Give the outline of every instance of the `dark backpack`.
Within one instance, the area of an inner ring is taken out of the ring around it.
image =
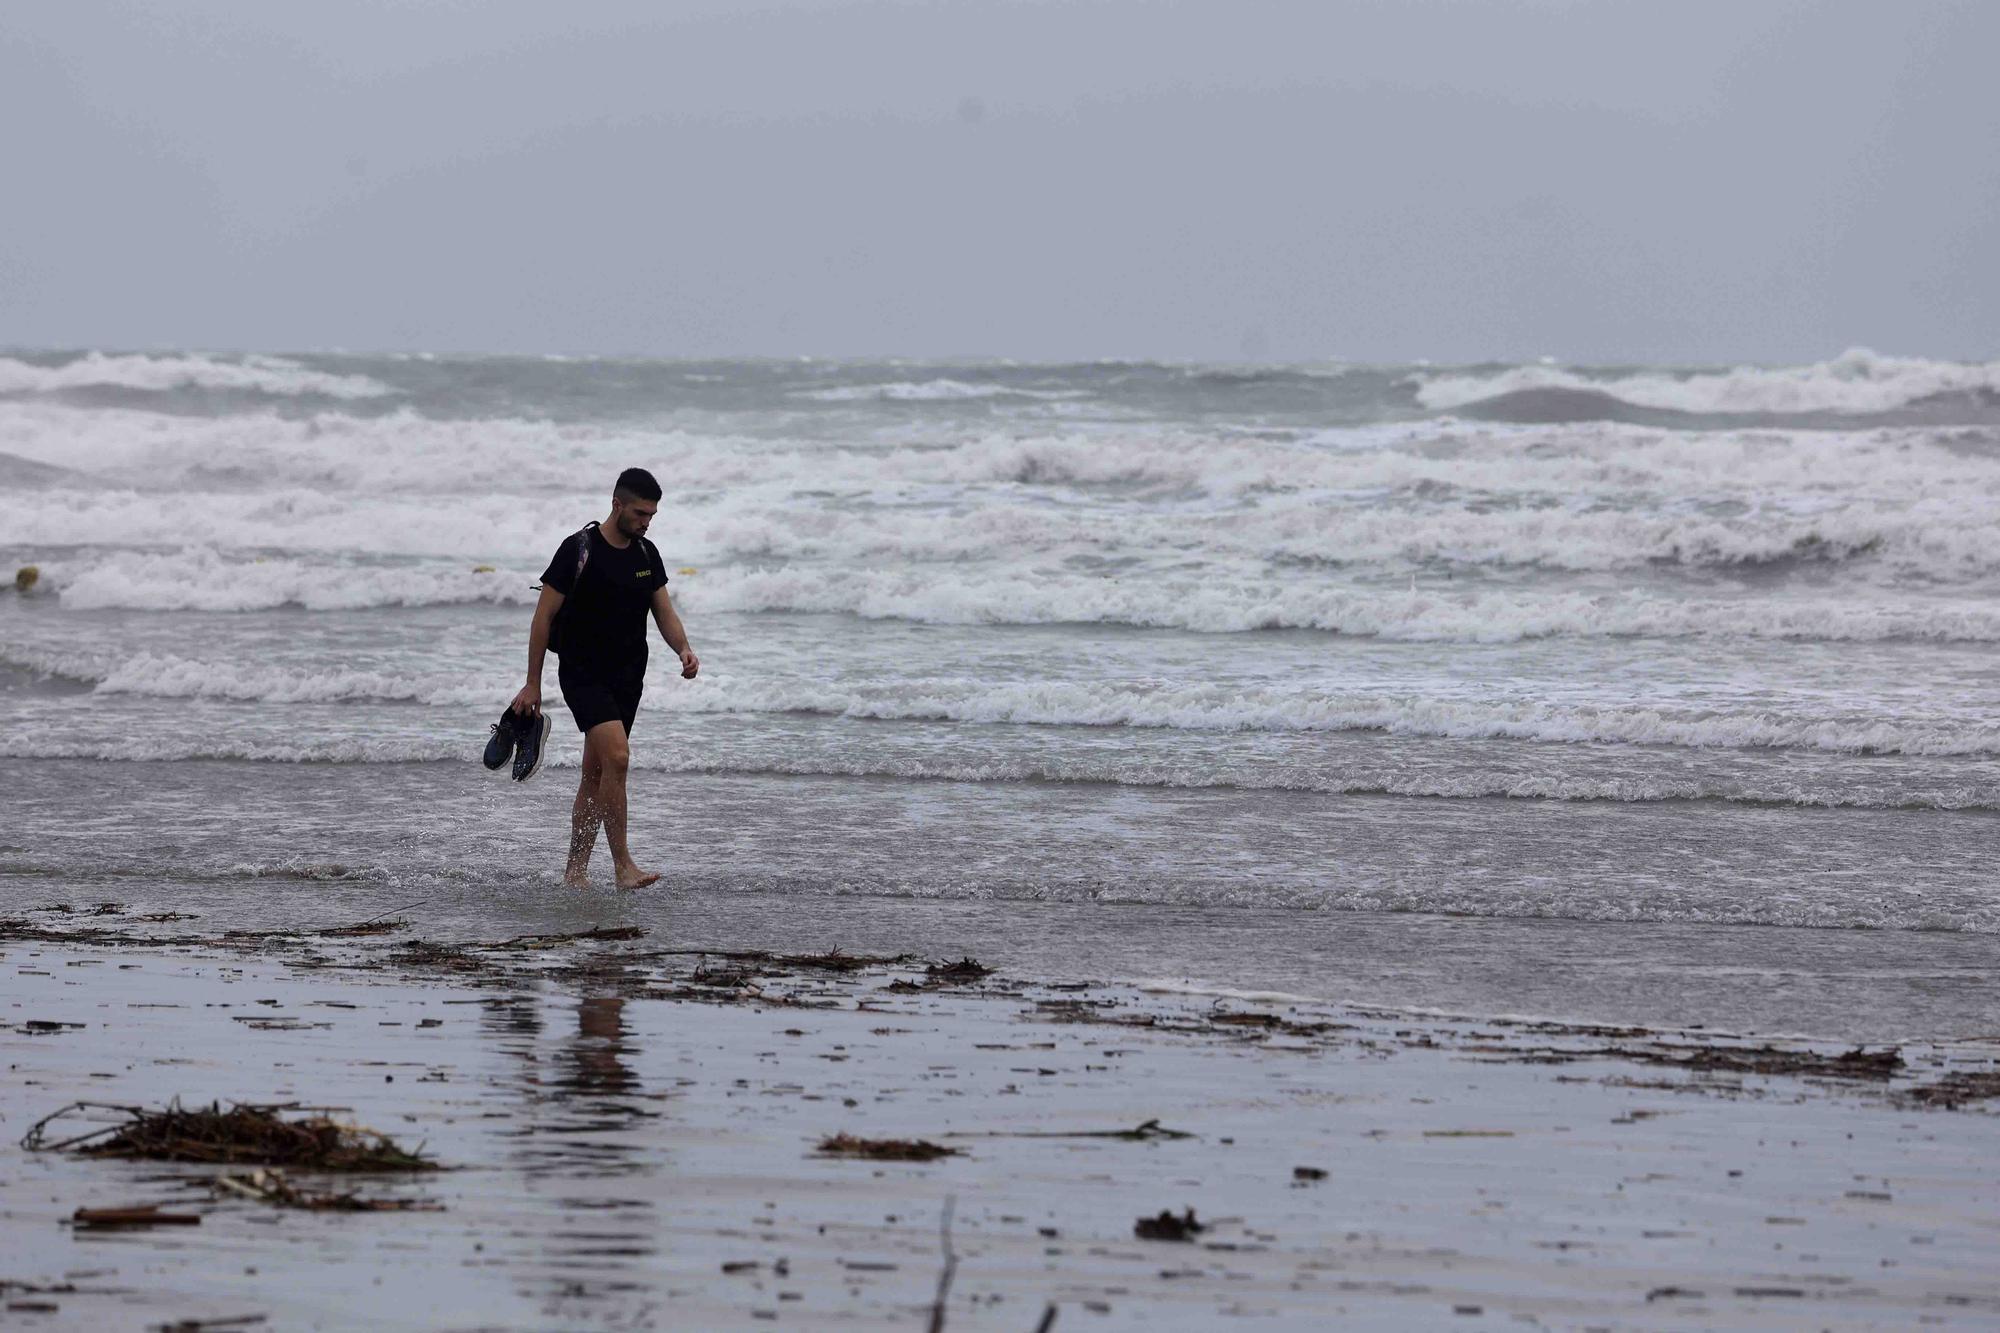
[[[580,588],[583,575],[589,561],[591,531],[599,526],[596,521],[592,521],[579,530],[575,537],[577,549],[577,561],[570,594],[552,619],[549,631],[547,651],[561,655],[566,618],[574,595]]]

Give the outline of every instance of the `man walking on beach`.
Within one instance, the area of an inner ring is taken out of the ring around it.
[[[657,549],[644,537],[663,492],[649,471],[631,467],[617,477],[609,517],[567,537],[546,568],[530,629],[527,681],[509,707],[525,718],[541,712],[543,655],[552,648],[560,654],[559,688],[585,739],[581,777],[575,804],[564,882],[577,888],[587,885],[587,868],[600,826],[611,850],[618,887],[632,890],[655,882],[659,875],[642,870],[631,857],[626,840],[629,737],[640,699],[648,653],[645,623],[648,611],[668,646],[679,656],[682,678],[694,679],[700,666],[667,593],[667,579]]]

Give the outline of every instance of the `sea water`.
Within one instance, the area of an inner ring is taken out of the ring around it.
[[[16,352],[0,358],[0,576],[34,565],[34,586],[0,596],[0,909],[101,901],[202,913],[207,926],[343,921],[398,910],[431,939],[633,920],[682,943],[976,953],[1020,971],[1287,992],[1398,1006],[1720,1025],[1871,1038],[2000,1033],[2000,600],[2000,367],[1852,353],[1794,367],[1035,364]],[[632,846],[661,884],[636,896],[558,883],[579,741],[547,672],[555,757],[526,787],[479,766],[488,726],[521,684],[537,575],[565,536],[604,512],[621,468],[650,468],[666,489],[652,533],[703,670],[689,683],[657,642],[633,743]]]

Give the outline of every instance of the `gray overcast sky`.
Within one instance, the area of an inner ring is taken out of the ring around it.
[[[1857,344],[1887,352],[1984,359],[2000,352],[2000,2],[1899,0],[1894,3],[1506,3],[1071,0],[1067,3],[472,3],[467,0],[122,4],[88,0],[13,0],[0,30],[0,345],[860,355],[1314,359],[1813,360]]]

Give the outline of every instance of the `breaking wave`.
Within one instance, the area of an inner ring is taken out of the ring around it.
[[[344,564],[279,557],[227,556],[209,549],[167,555],[121,552],[73,573],[56,564],[49,573],[65,607],[76,610],[123,608],[146,610],[247,612],[292,607],[318,611],[475,604],[532,605],[537,595],[532,586],[540,574],[482,569],[467,562],[451,568]]]
[[[1691,706],[1655,707],[1455,699],[1301,686],[1173,685],[1150,680],[1005,683],[958,678],[910,678],[885,686],[815,684],[794,679],[711,677],[648,691],[647,708],[671,714],[803,714],[857,719],[1214,732],[1373,732],[1431,738],[1519,740],[1550,744],[1614,743],[1701,749],[1795,749],[1842,753],[1980,757],[2000,754],[2000,724],[1941,717],[1928,719],[1804,715],[1780,710],[1732,711]],[[0,664],[91,686],[100,694],[278,703],[326,703],[366,700],[477,707],[509,693],[512,674],[485,679],[459,671],[426,673],[303,668],[143,653],[99,658],[4,650]]]
[[[1091,501],[1166,505],[1318,497],[1352,508],[1411,491],[1447,508],[1497,498],[1549,509],[1552,498],[1665,508],[1690,501],[1830,501],[1897,505],[1977,498],[1989,508],[2000,502],[2000,451],[1984,433],[1913,427],[1861,431],[1751,430],[1671,432],[1599,422],[1557,428],[1447,421],[1381,424],[1268,435],[1172,426],[955,433],[944,441],[889,432],[873,443],[823,443],[788,436],[764,438],[678,428],[632,429],[518,418],[438,421],[405,408],[373,417],[323,411],[299,418],[263,411],[218,417],[168,417],[128,408],[86,410],[40,401],[0,401],[0,449],[20,460],[92,473],[143,476],[148,501],[172,490],[206,506],[219,494],[258,494],[279,501],[406,497],[431,501],[443,486],[464,497],[548,498],[599,506],[589,475],[639,460],[670,475],[674,496],[662,523],[678,522],[689,500],[748,495],[805,513],[827,510],[837,494],[875,501],[906,495],[911,486],[965,488],[959,499],[1004,500],[1017,493],[1069,491]],[[0,515],[0,531],[34,521],[28,513]]]
[[[1086,397],[1088,392],[1079,390],[1041,390],[991,383],[971,383],[945,378],[918,382],[901,381],[873,384],[847,385],[814,390],[795,391],[794,397],[825,402],[890,401],[946,401],[1012,397],[1053,401]]]
[[[1509,395],[1548,390],[1603,395],[1623,404],[1694,414],[1850,415],[1887,413],[1947,394],[2000,395],[2000,362],[1970,363],[1891,357],[1856,347],[1828,361],[1793,367],[1741,367],[1719,370],[1653,371],[1616,375],[1551,365],[1514,366],[1490,374],[1426,373],[1413,377],[1420,405],[1442,411],[1466,407]]]
[[[251,354],[232,361],[201,353],[164,355],[126,354],[109,355],[93,351],[71,360],[51,365],[0,356],[0,394],[52,393],[85,388],[113,388],[161,393],[188,388],[249,392],[282,396],[312,395],[344,399],[366,399],[394,394],[393,388],[365,376],[316,371],[289,359]]]
[[[1238,634],[1272,630],[1306,630],[1405,642],[1503,643],[1552,638],[1699,638],[1842,642],[2000,642],[2000,607],[1988,596],[1911,598],[1890,587],[1818,594],[1747,592],[1734,596],[1652,594],[1629,588],[1596,593],[1522,587],[1460,589],[1433,579],[1425,586],[1358,587],[1309,578],[1274,578],[1253,564],[1199,573],[1137,570],[1128,576],[1055,572],[1039,566],[916,565],[904,568],[857,568],[835,561],[800,565],[704,567],[672,575],[675,603],[688,614],[832,614],[935,625],[1091,625]],[[434,562],[360,565],[330,559],[193,551],[173,553],[119,552],[82,567],[58,561],[43,567],[43,577],[67,610],[255,612],[291,607],[322,611],[461,605],[531,606],[540,560],[491,568]]]
[[[1082,578],[1039,574],[938,576],[927,572],[782,570],[708,572],[682,585],[676,600],[695,611],[836,613],[941,625],[1117,625],[1222,634],[1284,629],[1306,629],[1399,641],[1497,643],[1555,637],[1706,638],[1738,637],[1814,641],[2000,641],[2000,608],[1985,600],[1945,604],[1838,597],[1784,600],[1672,599],[1625,591],[1603,594],[1513,592],[1361,591],[1306,582],[1280,583],[1191,577]]]

